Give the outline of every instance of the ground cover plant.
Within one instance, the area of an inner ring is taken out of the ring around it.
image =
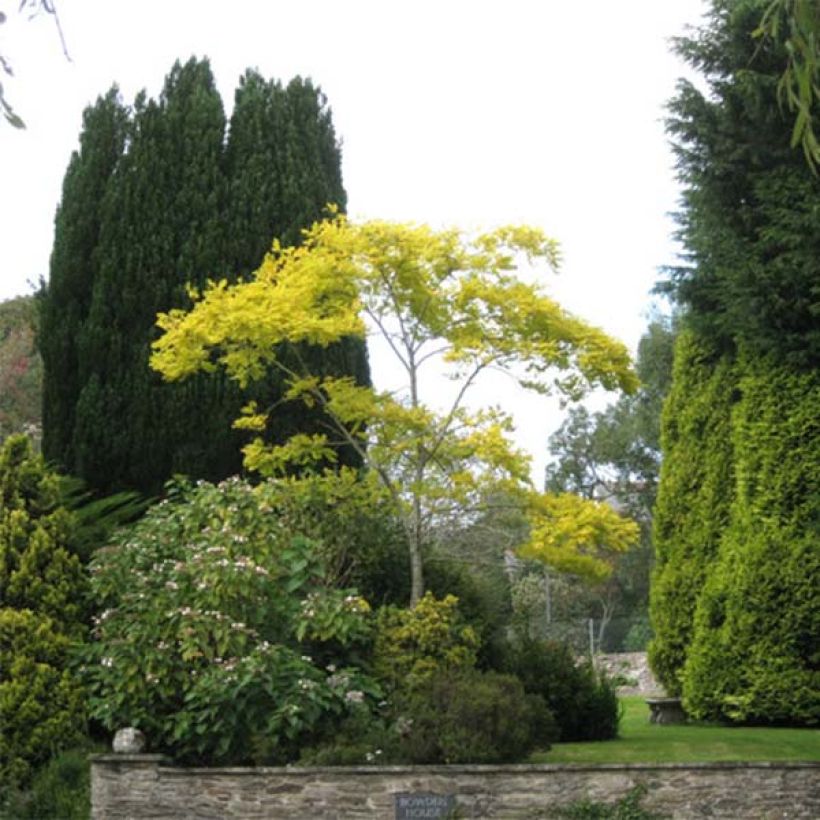
[[[637,697],[623,697],[621,701],[623,708],[619,738],[599,743],[556,743],[548,753],[536,753],[530,757],[531,762],[570,763],[686,763],[720,761],[820,761],[820,730],[810,729],[731,726],[714,724],[657,725],[649,723],[649,710],[644,699]]]

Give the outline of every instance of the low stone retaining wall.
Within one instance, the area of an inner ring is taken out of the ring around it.
[[[676,820],[696,818],[766,818],[815,820],[820,817],[820,763],[761,763],[621,765],[557,765],[288,768],[182,768],[166,765],[162,756],[113,754],[92,757],[92,819],[97,820],[130,820],[188,818],[222,820],[229,818],[287,818],[295,820],[355,820],[360,817],[387,820],[454,817],[505,820],[549,818],[557,807],[585,799],[614,802],[640,783],[648,789],[642,805]]]

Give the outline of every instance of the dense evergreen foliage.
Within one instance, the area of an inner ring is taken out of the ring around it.
[[[46,296],[41,302],[39,347],[44,361],[43,406],[44,450],[50,459],[60,464],[73,467],[75,463],[73,435],[77,400],[83,384],[78,353],[79,336],[89,314],[99,263],[95,250],[99,241],[104,196],[115,167],[124,149],[128,114],[120,103],[118,89],[114,88],[85,111],[79,149],[72,156],[64,178],[62,196],[55,219],[55,236],[50,266],[50,279]]]
[[[680,693],[694,715],[740,721],[813,724],[820,718],[820,650],[817,615],[820,610],[820,405],[816,370],[820,357],[820,182],[789,143],[792,121],[777,103],[776,89],[786,52],[776,37],[756,41],[752,36],[766,5],[762,0],[715,0],[705,29],[678,42],[678,51],[706,76],[709,94],[683,82],[670,107],[669,129],[676,141],[680,175],[685,187],[680,233],[689,263],[673,271],[667,287],[684,309],[689,329],[677,346],[673,385],[663,417],[664,462],[658,498],[655,537],[658,565],[652,597],[652,615],[657,637],[650,652],[655,669],[669,690]]]
[[[790,364],[811,367],[820,360],[820,324],[817,320],[820,253],[817,204],[820,197],[820,179],[811,174],[800,151],[789,147],[792,119],[778,104],[776,86],[785,61],[785,49],[776,39],[756,40],[752,35],[765,8],[766,0],[713,0],[709,22],[700,32],[677,41],[678,52],[707,79],[709,94],[686,81],[680,81],[677,96],[671,101],[668,128],[674,140],[680,178],[685,187],[679,229],[689,263],[674,269],[668,286],[678,302],[686,307],[691,324],[731,352],[740,338],[755,355],[767,352]]]
[[[662,445],[664,456],[653,526],[657,561],[653,578],[651,597],[652,615],[656,635],[650,647],[650,659],[656,675],[670,693],[678,694],[680,689],[679,675],[692,635],[692,620],[698,596],[718,551],[720,538],[728,521],[733,485],[732,445],[730,420],[735,383],[733,366],[724,358],[717,358],[707,344],[699,341],[690,331],[680,333],[677,345],[672,387],[664,408]]]
[[[257,268],[275,235],[285,242],[298,242],[301,228],[320,217],[328,202],[344,208],[339,149],[324,96],[308,81],[294,80],[285,88],[249,71],[241,81],[229,128],[208,62],[193,60],[173,66],[158,101],[139,94],[132,108],[123,107],[115,87],[86,112],[80,147],[69,164],[57,217],[49,283],[43,289],[41,346],[44,362],[44,451],[46,456],[99,491],[133,488],[154,493],[174,473],[217,480],[240,470],[242,436],[229,425],[250,397],[274,406],[283,390],[273,376],[243,392],[219,374],[202,375],[182,385],[168,385],[147,366],[157,312],[190,305],[186,285],[202,287],[209,278],[233,280]],[[364,344],[344,341],[327,351],[303,350],[326,372],[349,374],[365,384],[369,378]],[[270,437],[281,438],[310,427],[309,417],[277,413]]]
[[[719,553],[698,600],[693,637],[683,672],[683,692],[690,712],[697,717],[755,722],[817,724],[820,720],[820,378],[817,373],[795,373],[764,360],[743,356],[739,389],[741,398],[734,411],[731,435],[735,476],[735,491],[729,525],[723,530]]]
[[[59,505],[58,478],[46,470],[42,457],[33,455],[28,438],[19,435],[8,438],[0,450],[0,727],[0,782],[5,788],[25,784],[34,768],[56,751],[80,740],[84,729],[84,698],[80,687],[68,668],[71,648],[82,635],[86,601],[84,577],[78,559],[66,548],[73,527],[70,515]]]

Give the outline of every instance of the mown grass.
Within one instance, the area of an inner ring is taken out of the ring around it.
[[[675,725],[654,725],[649,723],[649,709],[642,697],[625,697],[620,700],[624,710],[620,727],[620,738],[611,741],[555,744],[549,751],[535,753],[529,761],[537,763],[675,763],[725,761],[820,761],[820,730],[805,729],[744,727],[697,724]]]

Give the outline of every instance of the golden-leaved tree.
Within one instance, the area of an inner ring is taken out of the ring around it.
[[[323,472],[325,480],[334,480],[330,465],[341,442],[357,448],[367,469],[363,479],[376,497],[391,501],[403,521],[409,550],[412,606],[424,595],[423,551],[454,519],[467,522],[500,499],[525,511],[530,519],[530,539],[523,552],[568,571],[599,578],[609,571],[606,554],[624,550],[637,540],[637,527],[606,506],[570,495],[543,496],[531,484],[528,457],[510,444],[511,418],[498,407],[472,411],[464,403],[469,390],[486,371],[503,370],[527,388],[577,401],[592,386],[631,391],[638,385],[625,346],[565,311],[537,285],[525,283],[515,274],[521,259],[558,269],[558,244],[531,227],[507,227],[469,237],[458,230],[436,231],[426,226],[372,221],[358,224],[336,214],[306,231],[301,246],[282,248],[277,242],[252,280],[231,285],[217,281],[195,296],[193,309],[160,315],[162,335],[154,345],[152,365],[170,381],[222,367],[242,385],[260,376],[270,364],[281,369],[289,385],[287,399],[324,410],[325,433],[295,436],[282,445],[269,445],[259,436],[244,449],[246,466],[265,476],[279,476]],[[283,361],[283,344],[329,345],[344,336],[381,335],[405,378],[404,389],[389,392],[358,385],[348,378],[321,378],[298,364],[298,347]],[[435,368],[453,380],[453,398],[443,411],[434,409],[423,389],[422,375]],[[262,431],[269,411],[248,405],[236,426]]]

